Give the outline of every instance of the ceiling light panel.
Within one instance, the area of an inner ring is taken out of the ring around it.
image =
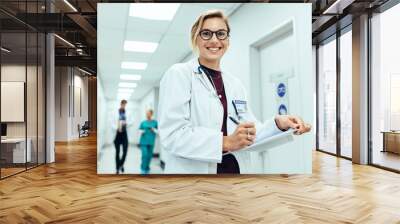
[[[158,43],[151,42],[135,41],[127,41],[127,39],[124,43],[124,51],[138,52],[149,53],[153,53],[157,48],[158,47]]]
[[[121,74],[120,77],[121,80],[136,81],[142,80],[141,79],[141,75],[133,74]]]
[[[147,63],[139,62],[122,62],[121,64],[121,68],[124,69],[128,69],[145,70],[147,67]]]
[[[137,87],[137,83],[122,82],[120,84],[119,82],[119,87],[126,88],[133,88]]]
[[[153,20],[161,20],[168,21],[172,20],[178,9],[180,5],[179,3],[131,3],[130,6],[129,14],[131,17],[135,17],[144,19]]]

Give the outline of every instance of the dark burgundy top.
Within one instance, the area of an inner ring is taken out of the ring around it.
[[[200,65],[203,70],[209,79],[211,83],[214,83],[218,96],[223,106],[224,112],[223,119],[223,123],[221,128],[221,132],[222,130],[224,136],[227,136],[227,122],[226,124],[227,116],[227,102],[222,75],[220,71],[214,70],[203,65]]]
[[[222,130],[224,136],[227,136],[227,101],[225,92],[224,85],[221,72],[206,67],[202,65],[200,65],[206,74],[209,79],[211,83],[213,83],[223,107],[224,111],[223,123],[221,128],[221,132]],[[222,157],[222,162],[217,164],[217,173],[220,174],[236,174],[240,173],[240,168],[238,163],[235,157],[231,154],[227,154]]]

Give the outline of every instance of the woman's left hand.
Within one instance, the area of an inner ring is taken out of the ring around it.
[[[310,131],[311,129],[311,125],[304,122],[300,117],[291,115],[278,115],[275,117],[275,121],[279,129],[283,130],[281,131],[285,131],[291,128],[295,129],[294,135],[295,134],[299,135]]]

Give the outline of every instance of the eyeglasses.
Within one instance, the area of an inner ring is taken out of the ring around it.
[[[212,39],[213,34],[215,34],[217,38],[217,39],[221,40],[225,40],[229,35],[228,31],[226,30],[220,29],[222,30],[213,31],[206,29],[199,31],[199,33],[200,37],[204,40],[208,40]]]

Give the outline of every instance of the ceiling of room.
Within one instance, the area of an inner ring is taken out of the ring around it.
[[[135,100],[142,98],[153,86],[157,86],[161,77],[167,68],[173,64],[180,61],[191,52],[189,37],[189,28],[200,13],[212,8],[222,9],[228,14],[242,3],[191,3],[181,4],[174,17],[171,21],[156,21],[129,17],[129,5],[134,1],[108,0],[46,0],[52,6],[47,8],[45,0],[26,1],[16,0],[0,0],[0,22],[2,32],[8,34],[3,36],[3,44],[13,51],[14,58],[21,58],[20,53],[25,54],[25,48],[21,48],[24,44],[19,33],[29,27],[40,32],[56,33],[67,42],[55,37],[55,60],[56,66],[72,66],[84,69],[94,75],[100,74],[106,95],[110,98],[114,98],[117,92],[120,74],[141,74],[142,78],[131,98]],[[295,3],[312,3],[312,28],[313,44],[319,44],[325,39],[333,35],[339,30],[351,24],[353,18],[367,11],[372,12],[393,1],[386,0],[254,0],[246,2]],[[158,42],[159,44],[155,52],[151,53],[144,53],[124,52],[123,45],[125,40]],[[121,69],[121,61],[135,61],[148,63],[147,69],[143,71]],[[33,45],[28,43],[28,56]],[[148,0],[135,2],[153,2]],[[107,5],[98,3],[112,3]],[[67,43],[73,43],[73,47]],[[7,54],[10,59],[11,54]]]
[[[115,99],[117,96],[118,85],[120,81],[120,74],[138,74],[142,75],[141,81],[136,81],[138,85],[135,89],[131,99],[136,100],[140,99],[151,90],[152,87],[159,85],[159,81],[166,70],[173,64],[181,61],[186,56],[191,53],[190,40],[189,34],[191,26],[199,14],[209,9],[221,9],[228,15],[241,4],[236,3],[224,4],[184,4],[179,7],[174,17],[171,21],[161,21],[151,20],[133,17],[129,17],[129,4],[108,4],[98,5],[98,25],[97,30],[98,46],[98,71],[106,96],[111,99]],[[141,41],[158,42],[159,44],[155,52],[149,53],[125,52],[123,46],[125,40],[136,41]],[[122,69],[120,63],[125,61],[145,62],[149,64],[145,70],[138,70]]]

